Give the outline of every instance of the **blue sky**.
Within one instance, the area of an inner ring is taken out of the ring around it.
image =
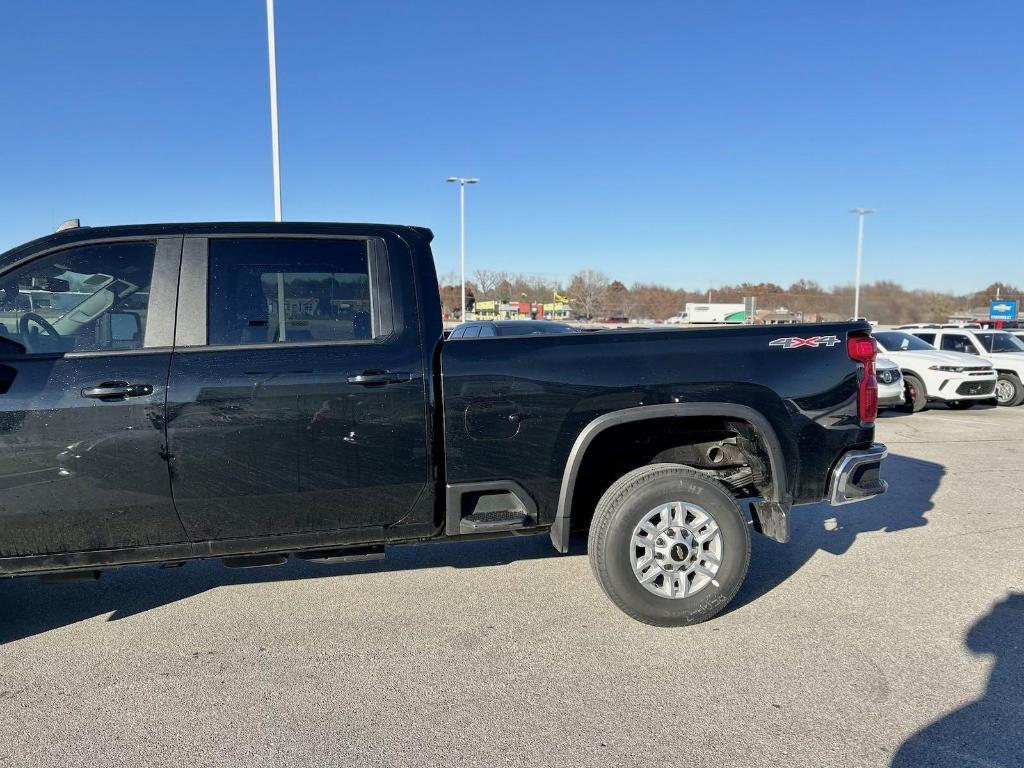
[[[433,227],[439,272],[457,267],[458,195],[447,175],[476,175],[482,183],[468,191],[468,265],[566,278],[578,268],[597,268],[626,282],[649,281],[692,288],[743,281],[814,279],[828,286],[852,281],[856,226],[853,205],[879,209],[867,222],[864,280],[893,279],[913,287],[969,291],[998,280],[1024,284],[1024,49],[1020,44],[1024,7],[1020,2],[645,2],[328,2],[277,0],[277,31],[285,219],[414,223]],[[44,233],[69,216],[94,224],[184,220],[269,219],[273,216],[264,2],[13,2],[0,5],[0,250]]]

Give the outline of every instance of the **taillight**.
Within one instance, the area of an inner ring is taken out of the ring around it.
[[[878,390],[875,366],[877,352],[875,340],[869,335],[849,336],[847,344],[848,354],[851,359],[864,365],[864,373],[859,383],[858,398],[858,406],[860,419],[863,424],[871,424],[876,420],[878,409]]]

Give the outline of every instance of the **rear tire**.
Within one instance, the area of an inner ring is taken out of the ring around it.
[[[1018,376],[1012,373],[1005,373],[999,372],[996,386],[997,404],[1001,406],[1018,406],[1024,399],[1024,386]]]
[[[906,398],[906,405],[902,407],[905,412],[916,413],[924,410],[927,404],[927,393],[923,383],[917,376],[909,374],[904,375]]]
[[[613,483],[598,502],[590,529],[588,547],[592,570],[600,586],[616,606],[636,620],[656,626],[682,626],[702,622],[714,616],[732,600],[745,578],[750,558],[750,531],[736,501],[720,483],[693,469],[675,464],[653,464],[634,470]]]
[[[966,410],[971,408],[975,405],[977,401],[971,400],[951,400],[946,402],[947,407],[953,410]]]

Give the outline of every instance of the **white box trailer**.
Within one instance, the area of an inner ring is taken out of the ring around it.
[[[744,303],[699,303],[687,302],[684,310],[667,322],[674,324],[743,324],[746,319],[746,309]]]

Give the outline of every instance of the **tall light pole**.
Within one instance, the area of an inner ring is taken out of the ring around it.
[[[277,96],[277,77],[275,31],[274,0],[266,0],[270,91],[270,100],[272,143],[274,196],[275,216],[276,223],[282,221],[279,140]]]
[[[854,320],[858,319],[860,315],[859,311],[860,295],[861,269],[863,248],[864,217],[869,214],[873,213],[875,209],[867,208],[854,208],[848,212],[858,214],[858,237],[856,263]]]
[[[446,181],[450,183],[458,183],[460,190],[460,252],[461,274],[461,319],[466,320],[466,285],[465,262],[465,186],[468,184],[476,184],[480,182],[477,178],[449,177]]]

